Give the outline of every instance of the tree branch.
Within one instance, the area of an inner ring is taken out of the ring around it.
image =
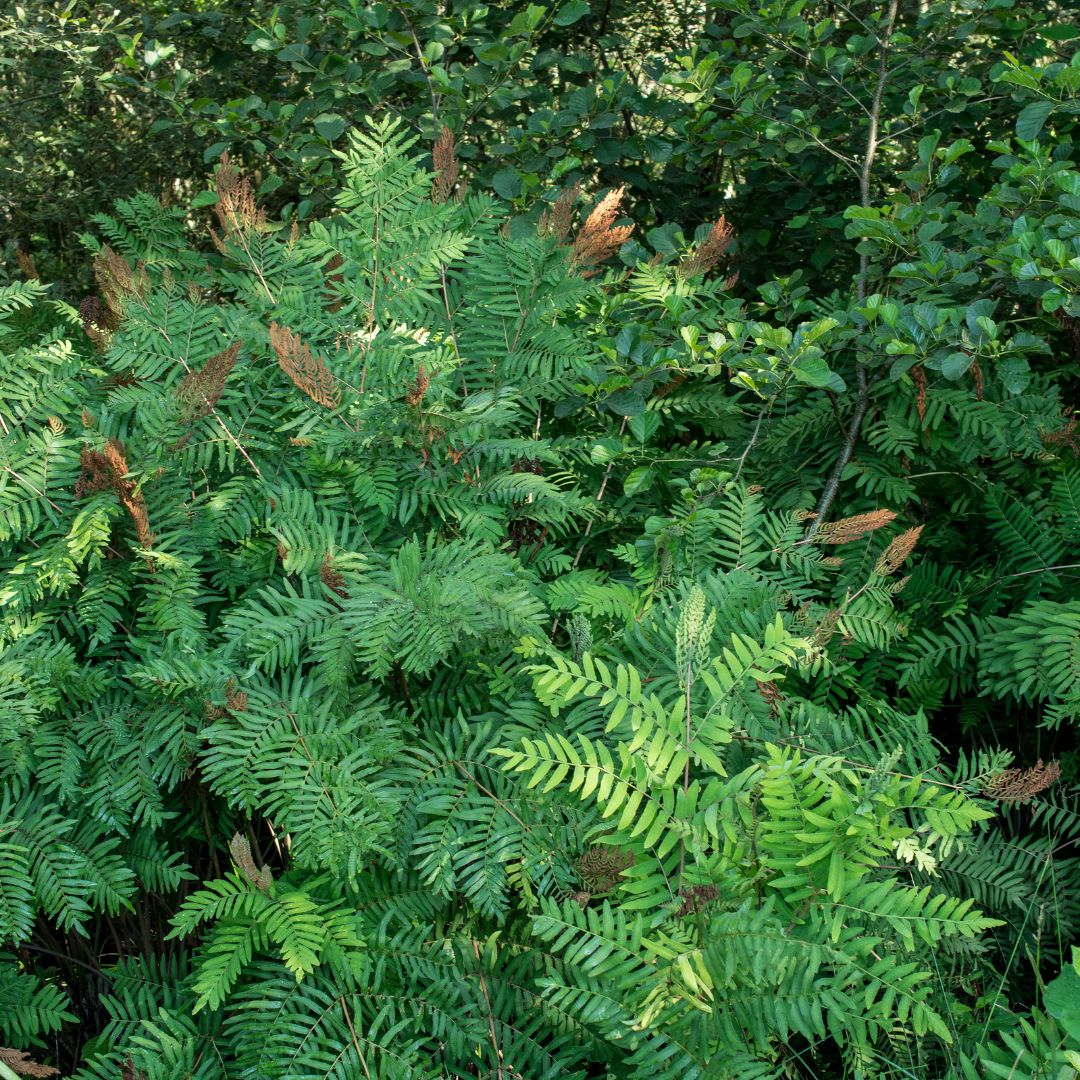
[[[869,381],[866,364],[858,359],[856,371],[857,391],[856,403],[843,445],[817,505],[815,517],[811,520],[806,534],[808,539],[813,537],[828,513],[835,498],[843,472],[851,458],[860,435],[862,426],[869,407]],[[860,187],[861,207],[868,208],[871,204],[871,177],[877,150],[882,102],[888,75],[888,48],[898,10],[899,0],[890,0],[884,31],[879,39],[880,47],[878,77],[869,119],[866,148],[860,173]],[[870,256],[864,252],[861,256],[856,285],[856,294],[859,304],[865,300],[867,279],[870,267]]]

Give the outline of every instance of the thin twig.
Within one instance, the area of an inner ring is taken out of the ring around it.
[[[421,68],[428,85],[432,103],[432,110],[433,124],[436,131],[438,130],[439,120],[439,103],[442,95],[437,92],[419,40],[403,5],[398,5],[397,9],[401,15],[415,46]]]
[[[869,407],[869,381],[866,364],[858,359],[856,370],[857,394],[855,407],[842,448],[817,505],[816,513],[807,530],[807,538],[813,537],[824,520],[835,498],[843,473],[851,458],[861,433],[861,428]],[[878,136],[883,96],[888,74],[888,47],[897,15],[899,0],[890,0],[884,32],[879,39],[880,51],[878,76],[869,122],[866,149],[860,174],[861,205],[867,209],[871,204],[871,181],[873,165],[878,147]],[[870,255],[864,252],[861,256],[856,286],[856,294],[859,304],[865,300],[870,264]]]
[[[767,405],[763,405],[758,414],[754,429],[750,440],[742,454],[738,460],[738,465],[734,480],[736,483],[739,479],[747,457],[756,442],[762,422],[767,410]]]

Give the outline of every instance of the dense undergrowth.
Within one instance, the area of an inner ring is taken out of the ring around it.
[[[82,243],[95,286],[76,309],[21,250],[21,274],[0,288],[0,1073],[91,1080],[354,1077],[625,1078],[1044,1078],[1080,1072],[1080,877],[1075,728],[1080,718],[1080,436],[1073,415],[1080,361],[1080,181],[1073,145],[1080,60],[1068,53],[1067,19],[1008,4],[707,5],[701,49],[634,86],[686,140],[679,152],[612,179],[583,146],[572,170],[530,172],[528,138],[497,171],[470,153],[537,89],[516,67],[485,112],[462,72],[457,99],[435,73],[442,23],[423,5],[355,5],[354,42],[410,41],[424,60],[372,116],[336,133],[326,154],[288,178],[325,191],[301,216],[263,203],[246,167],[225,156],[206,191],[179,204],[136,193],[87,221]],[[575,2],[521,17],[522,40],[570,42],[598,14]],[[668,179],[688,224],[658,210]],[[37,260],[64,269],[74,258],[61,243]],[[720,149],[728,174],[697,175]]]

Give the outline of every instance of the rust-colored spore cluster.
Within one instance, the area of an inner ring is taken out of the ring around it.
[[[923,529],[922,525],[906,530],[893,539],[878,559],[874,569],[875,573],[881,575],[891,575],[905,562],[916,546]]]
[[[704,909],[708,903],[716,900],[719,896],[719,891],[716,886],[710,884],[706,885],[695,885],[681,888],[679,895],[684,899],[676,913],[680,917],[695,913]]]
[[[817,532],[816,538],[820,543],[837,544],[845,544],[861,539],[870,533],[891,523],[896,517],[895,512],[887,509],[880,509],[866,513],[852,516],[823,524]]]
[[[709,233],[701,244],[681,261],[677,269],[679,277],[686,279],[705,274],[717,266],[728,249],[734,236],[734,230],[722,214],[713,225]],[[735,282],[733,278],[728,280],[732,286]]]
[[[201,370],[188,372],[178,385],[176,395],[180,404],[183,418],[190,422],[204,417],[212,413],[224,389],[226,380],[236,363],[242,343],[237,341],[224,350],[209,358]]]
[[[345,577],[336,568],[329,553],[325,556],[320,568],[320,578],[326,588],[344,600],[350,598]]]
[[[232,164],[228,153],[223,153],[215,177],[215,185],[218,201],[215,210],[221,229],[221,234],[212,228],[211,233],[215,246],[224,254],[226,241],[233,238],[242,239],[265,230],[266,212],[257,206],[249,179],[241,175]]]
[[[271,343],[281,368],[297,387],[311,399],[327,408],[336,408],[340,403],[340,392],[331,373],[322,360],[313,355],[310,348],[289,328],[272,323],[269,332]]]
[[[583,276],[588,277],[599,272],[599,265],[614,255],[632,234],[633,225],[617,226],[613,224],[618,217],[625,190],[621,185],[604,196],[589,215],[574,241],[572,251],[572,265],[582,271]]]
[[[106,443],[102,453],[85,446],[80,455],[81,469],[75,485],[75,496],[80,499],[86,495],[112,488],[134,525],[140,547],[146,551],[152,550],[154,538],[149,526],[145,499],[135,483],[127,479],[129,469],[126,461],[125,450],[120,440],[113,438]],[[146,561],[150,571],[155,572],[152,562],[148,557]]]
[[[987,796],[1005,802],[1025,802],[1055,784],[1061,778],[1061,767],[1057,761],[1052,761],[1044,765],[1041,757],[1033,767],[1008,769],[988,779],[981,793]]]
[[[448,201],[455,192],[459,178],[459,166],[456,154],[456,146],[453,134],[448,127],[444,126],[433,147],[432,155],[436,176],[432,186],[432,201],[436,204],[442,204]],[[459,200],[463,197],[464,191],[458,191]]]
[[[610,892],[619,882],[624,871],[634,864],[634,852],[607,845],[594,845],[581,854],[577,861],[577,869],[589,894],[600,895]]]

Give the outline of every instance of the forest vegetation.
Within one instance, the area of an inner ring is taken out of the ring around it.
[[[1080,207],[1080,11],[1071,0],[284,0],[274,5],[231,0],[20,0],[0,10],[0,1076],[122,1080],[1072,1080],[1080,1076]]]

